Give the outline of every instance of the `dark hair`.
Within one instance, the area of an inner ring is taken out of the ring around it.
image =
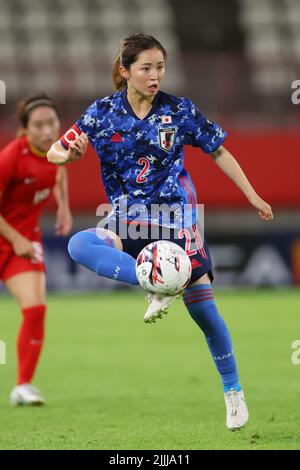
[[[118,91],[122,90],[126,85],[126,79],[120,75],[119,70],[120,65],[123,65],[128,71],[131,64],[135,62],[139,53],[146,50],[150,49],[155,48],[159,49],[162,53],[165,61],[167,58],[167,53],[165,49],[160,42],[150,35],[142,33],[135,33],[128,36],[121,41],[119,53],[115,59],[113,66],[112,73],[112,78],[115,90]]]
[[[27,127],[31,111],[39,106],[47,106],[55,110],[55,112],[59,118],[59,111],[57,106],[51,98],[46,94],[46,93],[42,92],[24,99],[23,99],[18,102],[16,110],[16,114],[23,128],[26,129]]]

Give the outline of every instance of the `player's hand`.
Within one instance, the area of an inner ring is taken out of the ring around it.
[[[273,215],[271,206],[257,195],[249,202],[258,210],[258,211],[260,218],[267,221],[273,219]]]
[[[57,211],[56,218],[55,230],[55,234],[58,235],[67,236],[71,231],[73,225],[73,221],[71,213],[69,208],[61,207],[59,207]]]
[[[83,133],[73,141],[70,143],[68,151],[68,160],[70,161],[79,159],[84,156],[87,150],[88,144],[88,139],[87,134]]]
[[[13,249],[15,254],[18,256],[33,259],[31,258],[35,258],[35,252],[34,247],[31,241],[21,235],[19,235],[14,241],[12,244]]]

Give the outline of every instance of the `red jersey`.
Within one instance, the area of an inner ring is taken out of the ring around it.
[[[33,241],[40,241],[41,235],[39,224],[39,218],[42,210],[47,200],[56,181],[57,166],[48,162],[46,156],[40,156],[33,150],[29,144],[26,135],[15,139],[8,144],[4,149],[0,151],[0,191],[2,195],[0,203],[0,213],[5,219],[9,223],[24,236]],[[9,242],[0,236],[0,251],[12,250]]]

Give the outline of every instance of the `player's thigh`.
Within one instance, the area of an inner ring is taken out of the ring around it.
[[[19,273],[8,278],[5,282],[6,287],[11,294],[16,300],[21,308],[27,308],[32,306],[37,305],[45,304],[46,298],[46,276],[44,272],[32,271],[27,272]]]
[[[103,238],[107,237],[113,240],[115,244],[115,248],[119,250],[123,251],[123,245],[121,240],[119,236],[114,232],[105,228],[97,228],[93,229],[88,229],[88,231],[92,231],[96,233],[99,237]]]
[[[211,280],[208,274],[207,273],[193,283],[188,286],[191,287],[203,284],[211,284]]]
[[[115,248],[121,250],[122,252],[123,248],[123,245],[121,240],[119,236],[115,233],[107,229],[103,229],[107,231],[107,236],[108,236],[114,240],[115,244]]]

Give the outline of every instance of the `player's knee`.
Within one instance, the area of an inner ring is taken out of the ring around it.
[[[89,233],[89,236],[95,245],[104,245],[122,250],[122,242],[118,235],[112,231],[104,228],[97,227],[97,228],[86,229],[84,232]]]
[[[86,251],[87,249],[87,243],[86,232],[82,231],[77,233],[71,237],[68,243],[68,251],[70,256],[74,261],[79,262]]]
[[[77,233],[70,238],[68,245],[68,251],[72,259],[78,263],[84,263],[84,262],[89,254],[91,246],[105,244],[105,242],[99,238],[94,230],[88,230],[84,230]]]

